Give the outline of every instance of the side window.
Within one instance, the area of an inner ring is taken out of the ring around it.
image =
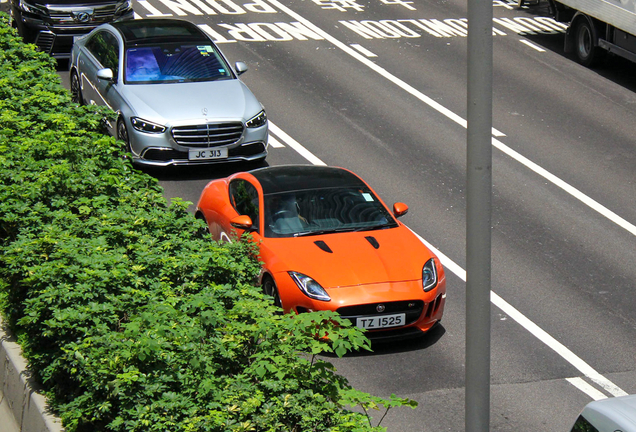
[[[256,230],[258,230],[259,222],[259,204],[258,193],[255,187],[247,181],[240,179],[231,181],[229,188],[231,202],[236,211],[241,215],[246,215],[250,217],[252,221],[252,227]]]
[[[572,432],[599,432],[597,428],[596,428],[592,425],[581,415],[582,416],[579,416],[574,425],[571,431]]]
[[[119,44],[117,38],[112,34],[105,31],[101,31],[92,36],[86,45],[87,48],[91,53],[100,63],[103,67],[112,69],[114,78],[118,76],[119,58]]]

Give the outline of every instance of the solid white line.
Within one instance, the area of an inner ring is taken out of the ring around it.
[[[625,391],[599,373],[574,353],[546,332],[498,295],[491,290],[490,295],[491,302],[519,324],[542,342],[553,350],[584,375],[614,396],[628,395]],[[327,165],[270,121],[270,130],[314,165]],[[411,230],[440,260],[443,266],[465,282],[467,277],[465,270],[418,234]]]
[[[493,137],[492,142],[493,146],[538,174],[562,189],[591,208],[634,235],[636,235],[636,226],[619,216],[596,201],[581,192],[577,189],[562,180],[499,141]]]
[[[273,5],[290,16],[303,24],[343,51],[395,84],[407,92],[411,94],[429,106],[462,126],[467,128],[467,121],[416,89],[366,58],[359,53],[315,25],[311,22],[282,4],[276,0],[267,0]],[[491,133],[495,136],[506,136],[503,133],[493,128]]]
[[[619,396],[628,395],[625,391],[599,373],[574,353],[550,335],[495,293],[490,291],[490,301],[519,324],[562,357],[565,360],[577,369],[584,375],[614,396]],[[445,268],[449,270],[465,282],[466,282],[466,271],[415,232],[414,233],[440,260]]]
[[[305,25],[343,51],[389,80],[431,107],[463,127],[467,128],[467,121],[419,91],[361,55],[351,48],[328,34],[300,15],[275,0],[267,0],[272,4],[287,14]],[[534,171],[563,189],[582,202],[636,236],[636,226],[622,218],[592,199],[529,160],[499,141],[493,138],[493,146],[512,157]],[[504,136],[506,135],[493,128],[493,136]]]
[[[628,394],[594,369],[566,347],[551,336],[498,295],[491,290],[490,301],[504,312],[582,373],[614,396],[621,396]],[[449,118],[466,127],[466,121],[421,93],[409,85],[368,60],[344,44],[332,37],[310,22],[275,0],[267,0],[271,3],[295,19],[301,22],[347,53],[366,65]],[[516,155],[515,160],[524,160],[526,166],[559,186],[593,208],[591,204],[596,202],[575,189],[497,140],[493,138],[493,145],[500,150],[509,155]],[[326,165],[289,136],[270,122],[270,127],[276,135],[314,164]],[[443,265],[466,282],[466,271],[435,248],[418,235],[421,240],[439,257]],[[625,221],[626,225],[620,225],[627,229],[634,226]],[[613,214],[597,203],[595,204]],[[319,163],[312,162],[313,157]],[[636,235],[636,230],[630,232]],[[599,211],[598,207],[594,209]]]
[[[615,384],[599,373],[588,364],[529,319],[491,290],[491,302],[516,321],[523,327],[558,354],[587,377],[596,383],[614,396],[621,396],[628,394]]]
[[[545,50],[541,47],[527,40],[521,39],[520,38],[520,42],[534,49],[539,52],[545,52]]]
[[[272,132],[287,145],[297,151],[297,152],[311,163],[315,165],[327,165],[316,156],[315,156],[290,136],[279,128],[274,124],[270,120],[269,125],[270,132]]]
[[[350,44],[350,46],[354,48],[366,56],[371,58],[373,57],[377,57],[377,55],[367,49],[363,47],[359,44]]]
[[[575,377],[573,378],[566,378],[566,382],[567,381],[581,391],[585,393],[589,396],[594,400],[600,400],[608,397],[579,377]]]
[[[268,144],[272,146],[274,148],[281,148],[286,147],[281,143],[271,134],[269,134],[268,140]]]

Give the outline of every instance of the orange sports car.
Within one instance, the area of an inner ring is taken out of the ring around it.
[[[231,241],[247,231],[258,244],[263,265],[260,281],[263,288],[284,311],[300,313],[319,310],[333,310],[357,326],[368,330],[367,335],[372,339],[401,337],[423,334],[441,320],[445,303],[445,275],[440,261],[409,228],[397,220],[409,210],[403,202],[394,204],[392,213],[370,187],[360,178],[346,169],[321,166],[295,165],[266,167],[211,181],[204,189],[197,205],[196,216],[205,220],[214,239]]]

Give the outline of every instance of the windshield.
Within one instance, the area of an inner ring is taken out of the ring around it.
[[[265,237],[289,237],[351,231],[361,231],[396,227],[397,223],[383,205],[369,189],[353,188],[329,188],[325,189],[305,190],[265,195],[264,199],[265,221]]]
[[[125,70],[124,81],[128,84],[146,84],[180,82],[211,81],[221,79],[231,79],[232,75],[229,68],[213,45],[191,45],[175,43],[164,43],[151,46],[135,47],[126,49]]]

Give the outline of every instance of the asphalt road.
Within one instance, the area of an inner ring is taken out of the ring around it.
[[[491,431],[567,431],[583,406],[594,398],[636,392],[636,162],[633,126],[636,118],[635,65],[615,58],[598,70],[584,69],[563,52],[563,29],[539,9],[516,9],[516,2],[494,1],[494,77],[493,202]],[[393,393],[418,400],[419,408],[391,411],[382,423],[392,431],[459,431],[464,429],[465,267],[466,45],[466,2],[457,0],[279,1],[274,0],[194,1],[147,0],[134,3],[139,17],[170,16],[192,20],[211,32],[230,61],[244,60],[251,69],[242,77],[265,106],[274,126],[268,164],[315,163],[297,152],[297,143],[325,164],[350,168],[368,181],[388,203],[405,201],[411,209],[403,221],[441,252],[447,271],[447,305],[442,327],[421,341],[377,346],[374,353],[330,359],[357,388],[385,397]],[[207,181],[251,166],[233,165],[203,168],[154,171],[169,198],[177,196],[195,202]]]

